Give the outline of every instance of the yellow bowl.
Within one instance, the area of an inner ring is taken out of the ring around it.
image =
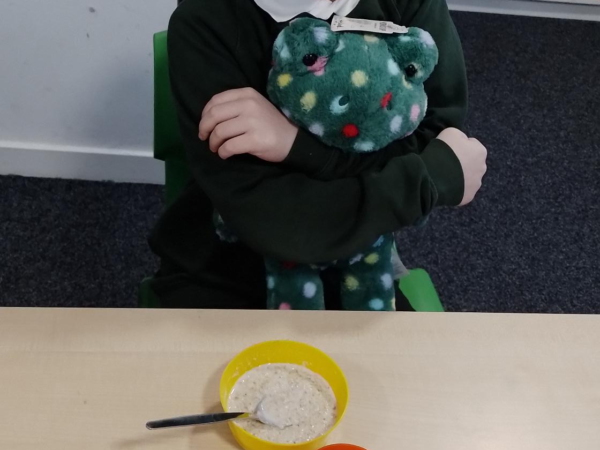
[[[232,359],[223,372],[220,382],[220,398],[223,409],[227,411],[228,398],[235,383],[244,373],[260,365],[271,363],[285,363],[302,365],[320,375],[328,382],[334,393],[337,404],[337,417],[333,426],[324,434],[310,441],[297,444],[283,444],[270,442],[257,438],[230,421],[230,429],[237,442],[246,450],[315,450],[322,446],[327,436],[338,424],[342,418],[346,408],[348,399],[348,389],[346,380],[341,370],[332,359],[318,349],[302,343],[281,340],[260,343],[244,350]]]

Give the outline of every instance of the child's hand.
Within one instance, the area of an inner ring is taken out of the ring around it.
[[[441,132],[437,138],[445,142],[454,152],[459,160],[463,170],[464,182],[464,195],[460,206],[466,205],[472,201],[482,184],[482,179],[487,169],[486,161],[487,155],[487,150],[476,138],[470,138],[461,131],[455,128],[448,128]]]
[[[287,158],[299,129],[284,116],[265,98],[253,89],[249,88],[231,90],[215,95],[204,108],[199,126],[199,137],[203,140],[209,139],[209,148],[223,159],[236,155],[248,153],[269,162],[280,162]]]

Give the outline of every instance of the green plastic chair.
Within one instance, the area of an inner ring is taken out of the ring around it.
[[[190,180],[191,176],[186,164],[183,146],[180,136],[174,104],[171,97],[168,67],[167,44],[167,31],[154,34],[153,44],[154,48],[154,158],[165,162],[165,200],[167,205],[171,204]]]
[[[154,157],[165,162],[165,200],[167,205],[171,204],[189,181],[191,177],[185,161],[183,146],[179,133],[175,109],[171,96],[168,69],[167,40],[167,31],[155,33],[153,42],[154,48]],[[442,312],[443,308],[431,279],[424,269],[413,269],[399,281],[399,286],[415,311]],[[138,296],[138,306],[143,307],[159,307],[159,301],[150,286],[152,278],[146,278],[141,283]]]

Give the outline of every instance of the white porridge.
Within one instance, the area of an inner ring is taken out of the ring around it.
[[[301,366],[293,364],[265,364],[250,370],[237,380],[228,399],[228,411],[255,412],[260,403],[258,415],[267,425],[251,418],[235,420],[238,425],[256,437],[267,441],[279,443],[298,443],[308,441],[321,435],[334,425],[336,417],[336,400],[330,386],[321,376]]]

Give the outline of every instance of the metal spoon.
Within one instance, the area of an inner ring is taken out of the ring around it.
[[[238,418],[250,418],[268,425],[275,425],[268,418],[263,409],[263,400],[257,406],[255,413],[239,412],[232,412],[194,415],[177,417],[153,421],[147,422],[146,428],[150,430],[165,428],[209,424],[228,421]]]
[[[220,422],[229,421],[237,418],[250,417],[250,414],[241,412],[237,412],[233,413],[223,413],[207,414],[183,416],[147,422],[146,428],[150,430],[165,428],[198,425],[202,425]]]

